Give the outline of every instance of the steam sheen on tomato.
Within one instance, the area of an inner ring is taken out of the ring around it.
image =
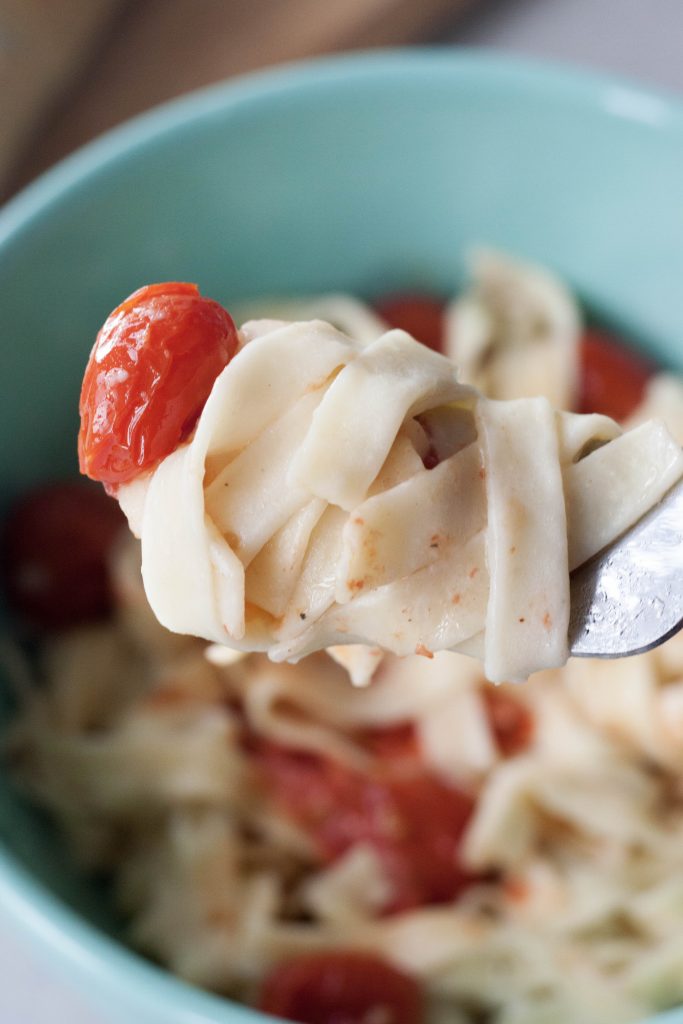
[[[444,302],[424,293],[398,293],[384,296],[376,301],[375,309],[390,327],[403,329],[417,340],[438,352],[444,352]]]
[[[112,597],[109,586],[107,563],[112,544],[126,521],[118,506],[99,489],[83,482],[66,482],[42,487],[24,496],[12,509],[4,527],[2,542],[2,573],[9,601],[16,612],[35,626],[45,629],[67,628],[105,617],[112,609]]]
[[[581,368],[580,381],[579,413],[599,413],[609,416],[618,421],[623,421],[633,413],[643,399],[646,385],[654,370],[654,366],[648,359],[625,346],[621,341],[602,329],[590,328],[584,332],[580,349]]]
[[[375,955],[355,952],[326,952],[303,955],[284,962],[273,969],[264,982],[259,1007],[262,1011],[302,1024],[407,1024],[424,1024],[423,997],[419,986],[414,980]]]
[[[132,294],[110,314],[99,332],[85,372],[80,399],[81,426],[78,445],[81,473],[110,486],[128,482],[172,452],[191,432],[201,412],[215,380],[238,348],[237,330],[228,312],[218,303],[201,295],[196,285],[176,281],[145,286]]]
[[[312,837],[325,861],[331,863],[359,842],[370,844],[379,856],[392,893],[382,911],[392,913],[429,904],[449,903],[476,879],[460,865],[459,852],[462,839],[474,807],[474,801],[469,794],[438,779],[418,763],[404,764],[401,759],[388,761],[371,774],[362,773],[326,757],[289,749],[273,742],[256,742],[253,752],[264,788],[276,805]]]

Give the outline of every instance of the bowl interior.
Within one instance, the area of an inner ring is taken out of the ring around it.
[[[415,52],[331,60],[254,77],[200,94],[137,120],[70,159],[9,206],[0,218],[0,302],[4,332],[0,444],[2,503],[36,480],[74,474],[78,392],[81,374],[97,327],[120,298],[148,280],[196,280],[204,292],[227,303],[261,294],[346,290],[363,295],[407,285],[452,293],[463,276],[463,253],[477,242],[498,246],[556,268],[590,305],[667,363],[683,366],[683,231],[683,115],[672,102],[622,83],[487,57]],[[4,877],[16,861],[91,922],[116,935],[117,923],[99,889],[83,882],[69,866],[50,828],[18,799],[0,771],[0,836],[13,857],[0,864]]]

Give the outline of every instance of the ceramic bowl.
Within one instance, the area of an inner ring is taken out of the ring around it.
[[[188,279],[227,304],[263,293],[311,293],[333,289],[365,294],[408,286],[452,293],[463,276],[463,254],[471,244],[484,242],[551,266],[571,284],[589,306],[666,363],[683,367],[683,109],[672,99],[614,79],[480,54],[438,50],[372,53],[313,62],[227,82],[144,115],[85,148],[34,183],[0,213],[0,309],[3,395],[0,436],[2,503],[37,480],[74,474],[79,381],[96,328],[119,299],[147,280]],[[266,1018],[178,981],[123,946],[103,892],[77,876],[46,821],[20,800],[0,770],[0,907],[35,950],[82,989],[116,1024],[245,1024]]]

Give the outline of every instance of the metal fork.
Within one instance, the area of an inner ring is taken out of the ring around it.
[[[569,634],[570,652],[575,656],[615,658],[644,652],[663,643],[683,627],[683,481],[680,481],[649,513],[612,545],[583,565],[572,574],[570,583],[571,603]]]

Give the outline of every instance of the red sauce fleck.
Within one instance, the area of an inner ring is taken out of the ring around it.
[[[433,444],[430,445],[422,457],[423,467],[429,471],[439,465],[440,460]]]
[[[421,656],[425,657],[429,659],[433,659],[435,654],[424,645],[422,643],[418,643],[415,648],[415,654]]]
[[[523,879],[513,876],[506,879],[503,884],[504,894],[510,902],[517,903],[523,903],[529,898],[530,892],[528,883]]]
[[[529,747],[534,735],[534,719],[529,707],[510,694],[507,690],[488,684],[481,691],[491,728],[501,756],[510,757],[523,752]]]

